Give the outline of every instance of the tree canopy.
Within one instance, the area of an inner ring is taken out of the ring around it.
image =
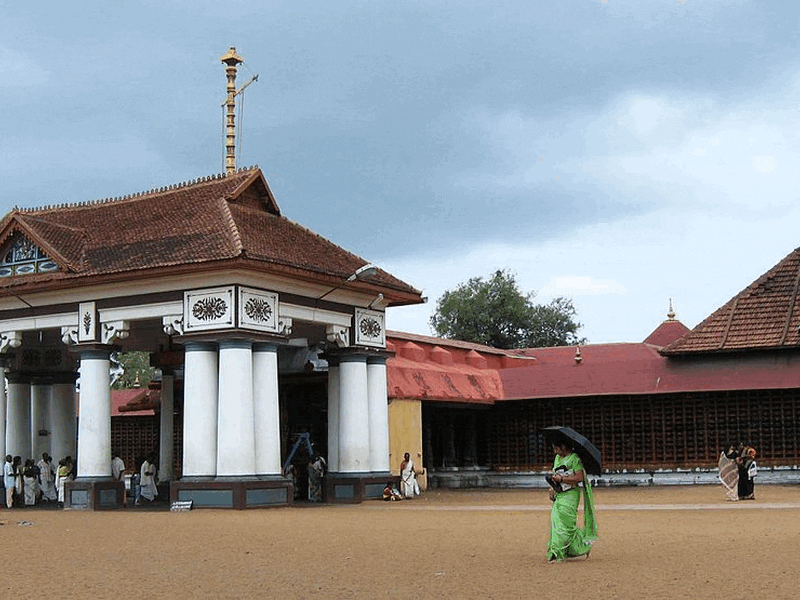
[[[582,344],[587,340],[578,337],[577,332],[583,326],[576,321],[576,311],[571,299],[560,297],[555,298],[548,304],[534,304],[535,292],[524,294],[519,290],[514,274],[503,270],[497,270],[487,281],[482,277],[473,277],[453,290],[446,291],[437,301],[437,307],[429,322],[438,336],[473,342],[504,349],[542,347]]]

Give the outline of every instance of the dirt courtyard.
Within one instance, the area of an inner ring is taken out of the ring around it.
[[[486,598],[767,599],[797,599],[798,543],[800,536],[800,486],[757,486],[755,502],[725,503],[720,486],[647,488],[600,488],[595,490],[600,535],[589,559],[548,565],[545,550],[549,524],[549,503],[545,490],[483,491],[432,491],[415,500],[393,503],[372,501],[357,505],[311,506],[243,511],[199,510],[177,513],[130,508],[113,512],[52,511],[32,509],[0,510],[0,538],[8,560],[0,588],[4,598],[280,598]]]

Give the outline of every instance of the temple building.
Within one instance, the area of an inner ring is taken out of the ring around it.
[[[110,356],[114,351],[147,350],[161,371],[159,447],[149,449],[160,457],[161,481],[169,481],[172,500],[192,500],[196,506],[247,507],[290,503],[291,480],[282,474],[282,457],[295,434],[313,429],[329,464],[330,498],[351,502],[380,492],[390,472],[386,384],[385,308],[423,302],[418,290],[283,216],[260,169],[249,168],[135,195],[96,202],[13,210],[0,222],[0,352],[5,361],[8,392],[2,399],[4,454],[38,457],[46,450],[55,458],[77,456],[77,476],[68,489],[65,505],[98,508],[120,505],[122,490],[110,478],[111,429]],[[179,473],[174,473],[176,417],[182,434]],[[325,374],[314,373],[314,361],[325,362]],[[76,380],[79,386],[79,409],[75,410]]]

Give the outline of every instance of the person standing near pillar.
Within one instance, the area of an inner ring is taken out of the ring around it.
[[[51,457],[47,452],[43,452],[41,460],[36,464],[39,468],[40,487],[42,495],[42,500],[46,502],[57,501],[57,494],[54,482],[55,473]]]
[[[120,458],[119,453],[115,451],[116,452],[112,452],[111,471],[112,479],[116,482],[122,482],[124,487],[125,479],[125,466],[124,461]],[[127,493],[123,490],[123,506],[126,506]]]
[[[137,505],[141,504],[142,497],[149,502],[153,501],[157,495],[156,474],[155,458],[151,453],[142,464],[140,471],[140,482],[141,490],[136,502]]]
[[[8,453],[4,465],[4,484],[6,495],[6,504],[7,508],[12,508],[15,489],[15,481],[13,463],[13,457]]]

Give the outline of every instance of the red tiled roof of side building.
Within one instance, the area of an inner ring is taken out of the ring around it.
[[[23,233],[59,264],[60,270],[15,277],[0,278],[0,289],[40,289],[79,277],[103,278],[120,273],[132,275],[160,268],[195,266],[238,260],[247,268],[292,274],[310,280],[336,285],[368,262],[282,216],[259,169],[251,168],[198,181],[108,201],[11,211],[0,224],[0,246],[16,231]],[[358,284],[384,292],[390,304],[422,303],[421,292],[380,269],[375,278]]]
[[[662,352],[667,355],[719,352],[733,352],[745,350],[795,348],[800,342],[800,303],[796,300],[800,287],[800,247],[792,252],[771,269],[713,313],[686,335],[664,348]]]
[[[767,353],[743,355],[714,355],[686,360],[679,357],[671,358],[661,354],[658,347],[643,343],[603,344],[581,346],[580,360],[576,361],[576,347],[531,349],[539,360],[529,367],[500,370],[506,400],[650,394],[736,390],[777,389],[797,388],[797,370],[800,365],[800,354],[779,357]]]
[[[530,362],[523,359],[508,358],[506,351],[471,343],[392,331],[387,334],[387,349],[396,354],[387,361],[388,390],[390,398],[409,398],[466,404],[491,404],[503,397],[504,391],[498,369],[512,362]]]

